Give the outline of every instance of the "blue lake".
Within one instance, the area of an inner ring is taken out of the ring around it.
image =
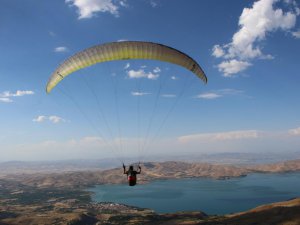
[[[119,185],[101,185],[88,189],[94,193],[92,197],[95,202],[113,202],[146,208],[150,208],[160,213],[183,211],[202,211],[208,214],[224,214],[243,211],[253,208],[259,205],[286,200],[300,196],[300,173],[286,173],[284,174],[251,174],[245,177],[226,180],[217,180],[205,178],[156,181],[148,184],[138,185],[134,187],[130,187],[125,184]]]

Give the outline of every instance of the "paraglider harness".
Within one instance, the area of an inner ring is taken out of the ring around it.
[[[139,162],[138,167],[139,171],[134,170],[133,167],[134,166],[130,166],[128,171],[126,171],[126,168],[124,164],[123,163],[124,174],[127,174],[127,179],[130,187],[131,186],[135,186],[136,184],[137,179],[136,174],[140,174],[141,173],[141,169],[140,164]]]

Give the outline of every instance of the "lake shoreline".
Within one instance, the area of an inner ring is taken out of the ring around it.
[[[218,180],[210,178],[188,178],[156,180],[146,184],[141,184],[134,187],[128,187],[127,184],[107,184],[94,186],[85,190],[91,193],[91,197],[94,202],[99,202],[106,201],[144,208],[153,209],[158,213],[170,213],[186,211],[201,211],[211,215],[222,215],[242,212],[263,204],[268,204],[300,197],[300,182],[295,182],[300,180],[300,172],[286,172],[284,173],[252,173],[245,177],[237,177],[226,180]],[[297,191],[291,189],[290,187],[294,187]],[[167,209],[169,204],[173,207]],[[226,205],[223,210],[220,207]],[[211,195],[215,198],[207,197]],[[283,179],[284,185],[281,184]]]

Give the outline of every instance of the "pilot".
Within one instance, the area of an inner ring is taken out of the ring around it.
[[[139,169],[138,171],[134,170],[133,166],[131,165],[130,165],[128,170],[126,172],[126,168],[124,164],[123,163],[124,174],[127,174],[127,178],[129,186],[134,186],[136,185],[137,177],[136,175],[141,173],[141,168],[139,164],[138,168]]]

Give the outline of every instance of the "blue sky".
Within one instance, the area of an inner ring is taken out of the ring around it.
[[[91,0],[42,1],[30,0],[22,1],[2,0],[0,10],[0,143],[1,161],[14,160],[34,160],[121,157],[136,155],[143,157],[147,155],[234,152],[299,152],[300,140],[300,116],[299,61],[300,45],[299,2],[292,0],[225,1],[211,0],[176,0],[172,1],[152,0],[133,1]],[[183,68],[163,62],[139,60],[102,63],[76,72],[68,77],[49,94],[45,94],[45,86],[51,74],[61,62],[78,51],[102,43],[125,40],[151,41],[168,45],[186,53],[196,60],[206,72],[208,84],[204,84],[191,73]]]

